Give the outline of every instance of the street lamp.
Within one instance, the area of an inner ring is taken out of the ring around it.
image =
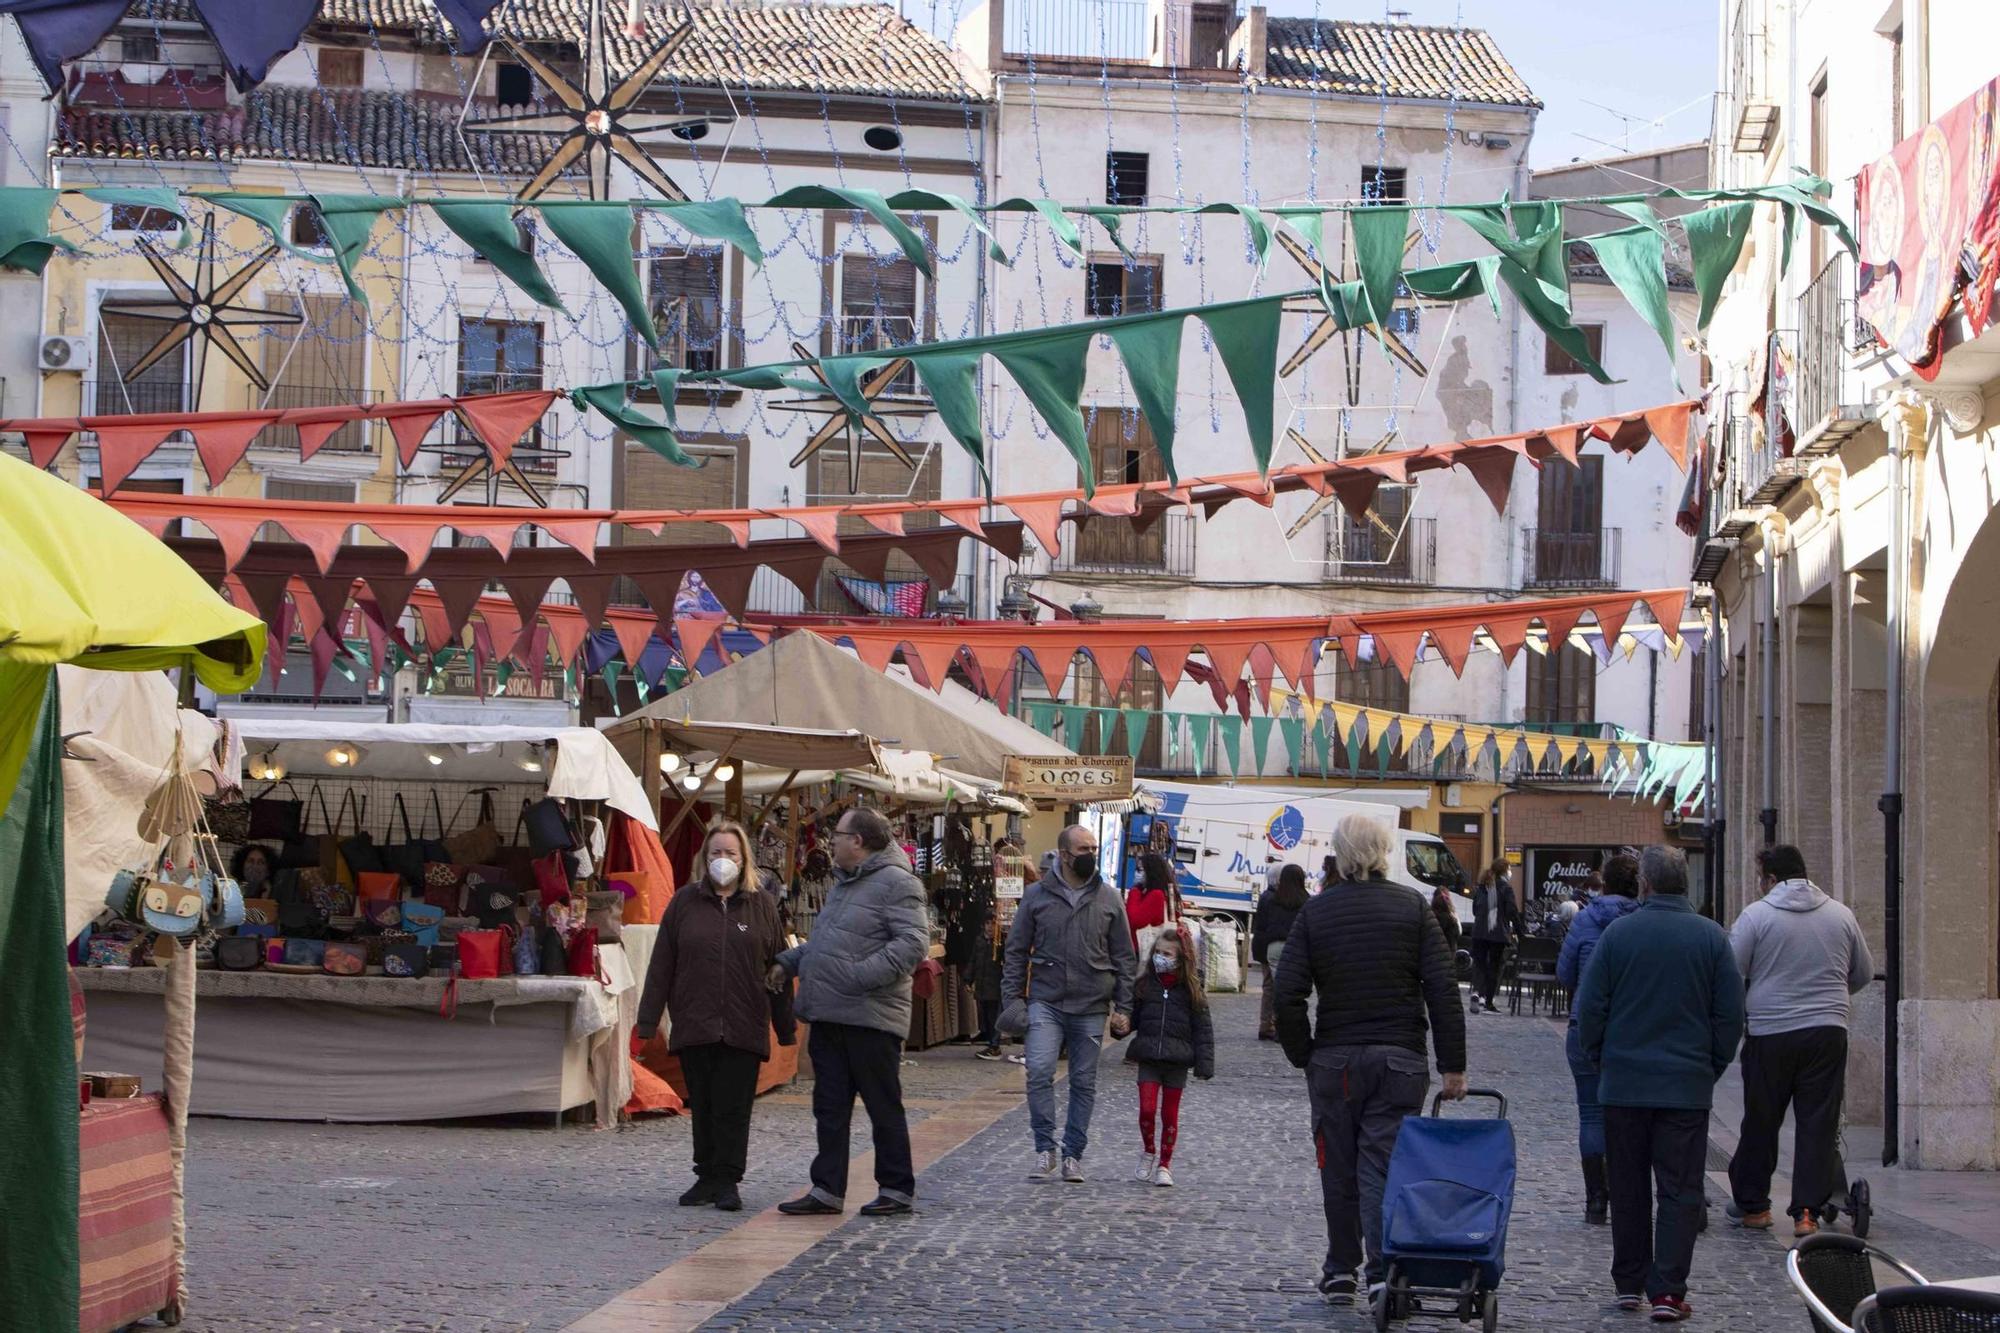
[[[1008,575],[1005,581],[1002,597],[996,609],[1001,617],[1031,621],[1036,617],[1036,603],[1027,595],[1028,577],[1021,575]]]
[[[1069,609],[1076,619],[1088,622],[1100,619],[1104,608],[1087,589],[1076,601],[1072,602]]]
[[[935,609],[936,617],[950,619],[959,619],[965,616],[968,608],[966,600],[953,588],[948,586],[937,594]]]

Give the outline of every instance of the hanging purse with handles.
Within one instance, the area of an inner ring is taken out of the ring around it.
[[[460,865],[489,864],[500,845],[500,837],[495,822],[491,787],[477,790],[480,800],[478,819],[472,828],[444,839],[450,861]],[[473,793],[468,793],[465,799],[469,801]]]
[[[538,800],[524,803],[516,833],[525,829],[527,846],[531,848],[538,858],[551,852],[571,850],[576,844],[562,802],[552,797],[544,797]]]
[[[322,864],[319,837],[309,831],[313,818],[315,804],[323,830],[331,831],[331,822],[320,787],[316,782],[297,804],[299,812],[292,831],[282,836],[277,867],[287,869],[317,868]]]
[[[386,835],[393,839],[399,819],[403,835],[401,841],[389,841],[377,849],[381,871],[396,874],[408,888],[421,889],[424,883],[425,849],[414,836],[402,792],[393,794],[391,814]]]
[[[329,861],[329,840],[322,839],[320,867],[329,872],[350,890],[356,889],[355,875],[361,871],[376,872],[380,869],[379,850],[364,827],[365,801],[350,787],[343,795],[335,813]]]
[[[210,830],[220,841],[233,845],[239,845],[249,840],[252,814],[250,804],[239,787],[233,787],[223,792],[203,798],[204,817]]]
[[[289,841],[301,835],[304,803],[297,795],[296,789],[287,778],[270,783],[259,795],[248,801],[247,839]],[[282,787],[288,796],[281,797],[274,795]]]

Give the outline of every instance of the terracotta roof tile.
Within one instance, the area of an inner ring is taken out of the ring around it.
[[[1273,18],[1268,21],[1265,85],[1369,97],[1416,98],[1526,107],[1542,105],[1484,30],[1405,24]]]

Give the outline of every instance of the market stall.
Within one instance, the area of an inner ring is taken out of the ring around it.
[[[621,941],[625,912],[614,877],[598,863],[606,849],[595,828],[627,820],[649,838],[657,827],[637,778],[595,729],[339,723],[251,716],[230,720],[245,759],[247,803],[224,847],[258,845],[277,863],[266,901],[279,918],[253,930],[266,951],[228,960],[220,940],[196,984],[205,1023],[195,1047],[194,1111],[208,1115],[392,1122],[527,1112],[558,1115],[594,1103],[599,1123],[612,1123],[632,1090],[625,1046],[638,1001],[635,974]],[[158,1064],[144,1042],[164,994],[155,968],[81,968],[92,1011],[88,1057],[144,1072]],[[482,935],[491,939],[491,970],[469,960],[468,945]],[[365,957],[351,975],[334,972],[334,955],[355,949]]]

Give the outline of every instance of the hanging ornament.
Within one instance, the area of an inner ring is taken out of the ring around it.
[[[873,439],[913,473],[918,467],[918,461],[878,418],[927,416],[933,409],[926,404],[886,402],[874,408],[911,364],[908,358],[895,358],[860,381],[859,394],[873,409],[866,417],[855,414],[830,392],[822,397],[775,401],[769,407],[827,417],[789,464],[795,468],[840,437],[845,439],[849,474],[849,495],[860,495],[863,434]],[[804,343],[793,343],[794,353],[823,385],[829,383],[814,353]]]
[[[1361,366],[1360,349],[1364,335],[1376,337],[1388,354],[1420,378],[1428,376],[1428,368],[1397,330],[1373,324],[1355,326],[1350,333],[1349,345],[1343,348],[1349,405],[1359,403]],[[1335,339],[1340,331],[1339,323],[1327,309],[1316,295],[1284,303],[1286,313],[1317,314],[1321,316],[1301,346],[1280,366],[1279,378],[1288,378],[1300,370],[1316,351]],[[1301,239],[1280,228],[1274,234],[1280,246],[1321,290],[1337,284]],[[1412,229],[1405,238],[1403,251],[1406,261],[1422,232]],[[1343,280],[1353,280],[1351,261],[1342,261]],[[1414,308],[1414,300],[1399,304],[1397,308]]]
[[[201,411],[206,353],[211,346],[219,348],[259,391],[269,390],[269,380],[232,331],[239,328],[302,324],[304,313],[255,306],[242,299],[251,283],[281,251],[275,244],[266,247],[239,269],[218,281],[215,276],[217,235],[212,211],[204,219],[193,281],[184,278],[148,238],[136,241],[141,253],[169,294],[154,299],[106,300],[99,314],[166,323],[170,327],[134,364],[116,367],[117,374],[129,384],[182,345],[192,343],[189,374],[192,411]]]
[[[621,81],[613,85],[605,0],[586,0],[587,28],[581,52],[581,80],[568,79],[511,35],[498,38],[513,58],[530,70],[557,104],[545,110],[521,109],[470,118],[470,98],[460,119],[459,132],[520,136],[562,136],[552,153],[516,197],[522,203],[539,197],[580,160],[585,165],[589,199],[609,200],[611,160],[615,154],[659,195],[678,202],[690,197],[654,160],[638,139],[670,132],[690,141],[704,136],[711,116],[641,111],[637,106],[655,78],[694,33],[694,20],[687,16]],[[640,7],[629,6],[622,27],[627,37],[643,32]]]

